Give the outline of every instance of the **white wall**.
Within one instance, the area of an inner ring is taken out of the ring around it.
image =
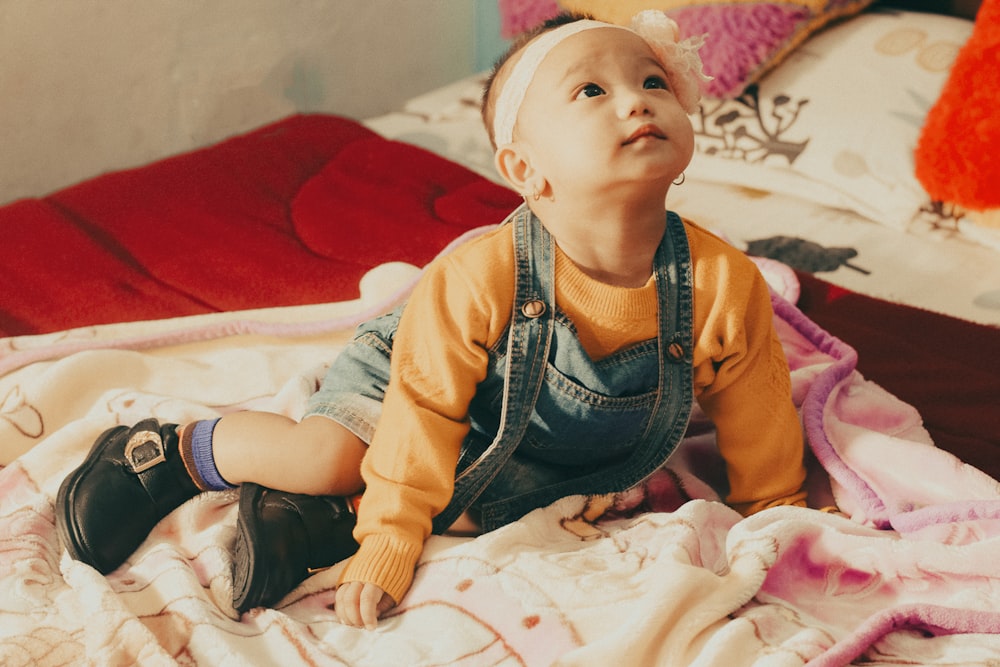
[[[320,111],[362,118],[383,113],[410,97],[474,72],[473,4],[467,0],[0,0],[0,203],[24,196],[41,195],[107,171],[138,165],[230,136],[298,111]]]

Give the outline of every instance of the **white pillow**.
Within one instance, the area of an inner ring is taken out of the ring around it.
[[[691,117],[696,129],[696,154],[686,172],[689,177],[787,194],[835,207],[849,209],[875,221],[904,230],[930,201],[914,174],[913,154],[926,114],[939,95],[958,50],[971,34],[972,21],[940,15],[887,10],[861,14],[818,33],[789,55],[785,61],[736,100],[703,99],[700,111]]]

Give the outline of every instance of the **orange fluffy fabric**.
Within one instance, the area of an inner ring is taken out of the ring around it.
[[[1000,208],[1000,0],[983,0],[977,15],[973,33],[958,55],[948,79],[939,98],[928,114],[915,154],[916,174],[932,199],[976,211]]]

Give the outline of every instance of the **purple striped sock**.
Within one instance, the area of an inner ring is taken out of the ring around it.
[[[198,421],[191,428],[191,450],[195,470],[208,489],[217,491],[236,488],[221,476],[214,462],[213,449],[213,438],[214,428],[220,419]]]

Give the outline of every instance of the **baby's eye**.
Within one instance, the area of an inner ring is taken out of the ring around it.
[[[577,99],[585,97],[590,98],[599,96],[605,94],[605,92],[601,87],[596,84],[591,83],[583,86],[577,95]]]
[[[666,90],[670,88],[663,77],[657,75],[646,77],[643,86],[644,89],[662,89]]]

